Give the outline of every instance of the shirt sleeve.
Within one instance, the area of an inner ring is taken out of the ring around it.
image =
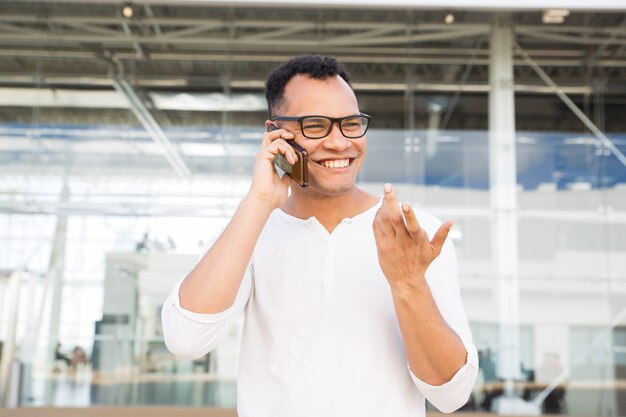
[[[424,397],[439,410],[444,413],[450,413],[462,407],[468,400],[476,380],[478,371],[478,357],[462,302],[459,288],[456,256],[454,248],[450,238],[448,238],[442,249],[441,254],[435,259],[426,272],[426,278],[433,297],[444,319],[460,338],[467,353],[466,362],[447,383],[437,386],[431,385],[421,380],[409,369],[412,380]],[[434,228],[427,228],[431,239],[441,222],[436,221]]]
[[[249,263],[234,302],[231,306],[222,312],[210,314],[196,313],[185,309],[180,305],[179,290],[184,278],[180,280],[170,293],[162,307],[161,317],[165,344],[169,351],[176,356],[192,360],[200,358],[216,348],[219,344],[228,334],[231,328],[241,315],[252,293],[253,288],[252,269],[251,263]]]

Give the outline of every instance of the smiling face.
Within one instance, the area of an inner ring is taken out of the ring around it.
[[[366,136],[356,139],[349,139],[343,136],[337,123],[333,124],[331,132],[325,137],[321,139],[311,139],[304,137],[297,122],[274,122],[293,133],[297,143],[307,150],[309,157],[309,187],[302,190],[308,193],[318,193],[328,196],[341,195],[354,189],[357,175],[364,160],[366,152]],[[303,75],[296,75],[287,84],[284,91],[285,105],[279,115],[284,116],[322,115],[336,118],[359,114],[358,104],[354,93],[347,83],[339,76],[323,80],[319,80]]]

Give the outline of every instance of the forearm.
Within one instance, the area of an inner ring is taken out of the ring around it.
[[[270,203],[263,199],[248,195],[242,201],[232,219],[216,242],[187,276],[181,285],[179,293],[181,307],[194,312],[208,314],[221,312],[230,307],[234,302],[246,269],[259,236],[267,220],[273,209]]]
[[[449,381],[460,368],[465,364],[467,352],[461,340],[446,322],[438,309],[425,278],[421,277],[414,280],[399,282],[392,285],[392,294],[395,310],[403,337],[409,365],[415,376],[431,385],[440,385]]]

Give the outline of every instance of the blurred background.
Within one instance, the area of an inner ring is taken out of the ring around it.
[[[274,66],[294,55],[308,53],[333,55],[349,69],[362,112],[375,116],[368,137],[368,158],[359,177],[359,186],[380,195],[384,181],[394,183],[402,199],[456,224],[451,235],[458,253],[462,295],[482,364],[473,396],[463,411],[507,415],[561,414],[579,416],[626,416],[626,49],[626,5],[620,1],[489,1],[372,1],[185,1],[163,0],[127,2],[96,0],[92,1],[0,1],[0,405],[7,408],[138,406],[235,408],[240,322],[218,350],[195,362],[175,358],[164,348],[159,310],[170,289],[198,261],[207,240],[226,223],[249,186],[253,157],[259,148],[267,115],[263,91],[265,77]]]

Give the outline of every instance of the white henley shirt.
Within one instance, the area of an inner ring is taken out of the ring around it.
[[[426,278],[439,310],[448,324],[460,337],[468,353],[466,363],[445,385],[433,386],[419,379],[410,371],[388,283],[379,266],[372,224],[379,204],[352,218],[345,218],[330,234],[314,217],[304,220],[289,215],[278,208],[271,214],[257,242],[234,304],[225,311],[214,314],[195,313],[181,308],[178,294],[180,283],[174,288],[163,306],[162,321],[166,346],[173,354],[190,359],[196,359],[215,349],[241,314],[245,313],[241,351],[239,361],[237,404],[239,417],[310,417],[331,416],[378,417],[425,417],[425,398],[442,412],[452,412],[466,403],[477,375],[478,359],[462,304],[458,283],[456,255],[449,238],[441,253],[426,271]],[[431,238],[441,223],[436,218],[416,209],[417,219]]]

